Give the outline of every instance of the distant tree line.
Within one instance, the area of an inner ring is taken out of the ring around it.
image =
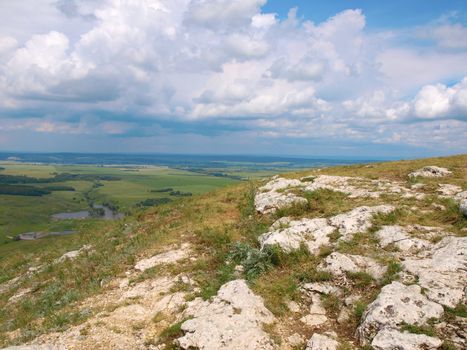
[[[108,175],[81,174],[60,173],[62,174],[56,174],[52,177],[48,178],[40,178],[32,177],[21,175],[0,175],[0,184],[32,184],[53,183],[71,181],[97,181],[101,180],[106,181],[117,181],[122,179],[116,176]]]
[[[51,193],[52,192],[48,189],[25,185],[10,185],[0,184],[0,194],[7,195],[33,196],[41,196],[46,195]]]
[[[160,193],[169,192],[173,191],[173,188],[161,188],[163,189],[158,189],[152,190],[149,192]]]

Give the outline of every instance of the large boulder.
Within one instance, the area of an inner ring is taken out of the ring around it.
[[[279,192],[274,191],[265,192],[256,194],[255,199],[255,207],[256,211],[262,214],[266,214],[273,213],[278,209],[286,208],[295,205],[306,205],[307,201],[305,198],[298,196],[293,193]]]
[[[305,245],[311,253],[316,253],[321,246],[329,244],[330,242],[328,235],[334,231],[336,228],[328,224],[327,219],[322,218],[314,219],[309,219],[305,218],[300,220],[293,220],[288,222],[286,227],[280,228],[264,233],[259,237],[259,241],[262,247],[276,245],[280,246],[284,251],[288,252],[299,249],[301,244]],[[276,222],[272,227],[277,227]]]
[[[440,167],[436,166],[427,166],[413,172],[409,174],[409,177],[443,177],[451,174],[452,172],[445,168]]]
[[[420,334],[414,334],[400,331],[393,329],[384,329],[376,335],[371,344],[372,347],[376,350],[433,350],[438,349],[442,345],[442,341],[438,338]]]
[[[193,348],[209,350],[234,349],[243,350],[274,349],[274,343],[263,329],[263,324],[271,324],[275,319],[271,312],[265,308],[262,298],[253,294],[244,280],[234,280],[223,285],[211,302],[198,298],[191,302],[186,310],[185,315],[193,318],[186,321],[180,327],[185,334],[176,341],[182,349],[189,349]]]
[[[362,321],[357,330],[357,335],[360,341],[365,344],[370,343],[373,338],[382,330],[387,327],[396,328],[404,323],[418,325],[422,325],[432,318],[439,319],[443,313],[443,307],[440,305],[427,299],[421,292],[420,286],[416,285],[407,286],[396,281],[383,287],[376,300],[369,305],[362,318]]]
[[[467,276],[466,272],[467,264],[467,237],[456,237],[450,236],[444,238],[429,251],[422,254],[420,258],[416,258],[408,259],[403,262],[403,266],[406,271],[418,277],[418,282],[420,286],[426,289],[425,295],[432,300],[449,307],[454,307],[460,302],[465,300],[465,287],[467,284]]]

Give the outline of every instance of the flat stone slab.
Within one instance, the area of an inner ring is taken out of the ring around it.
[[[338,252],[334,252],[327,256],[320,266],[320,269],[327,271],[336,276],[342,276],[348,273],[366,272],[376,279],[382,278],[386,271],[386,267],[382,266],[372,259],[370,258],[358,255],[342,254]]]
[[[429,299],[449,307],[454,307],[460,302],[466,300],[465,289],[467,285],[467,237],[456,237],[450,236],[444,238],[429,251],[421,255],[421,258],[414,258],[403,261],[402,265],[407,272],[418,277],[418,284],[422,287],[426,289],[426,295]]]
[[[452,174],[452,172],[445,168],[440,167],[436,166],[427,166],[413,172],[409,174],[409,177],[443,177]]]
[[[134,269],[142,272],[146,270],[162,264],[169,264],[177,262],[183,259],[188,258],[190,250],[189,249],[189,244],[184,244],[180,249],[168,251],[163,253],[158,254],[149,258],[138,261],[135,266]]]
[[[395,281],[388,285],[384,286],[375,301],[370,304],[362,317],[362,321],[357,330],[357,335],[360,341],[365,344],[370,343],[373,338],[382,330],[387,327],[396,328],[404,323],[410,324],[421,325],[425,324],[431,318],[439,319],[443,313],[443,307],[437,303],[431,301],[421,293],[421,287],[417,285],[412,285],[406,286],[399,282]]]
[[[181,326],[184,336],[177,339],[176,343],[183,349],[189,349],[193,348],[209,350],[219,350],[223,349],[238,350],[274,349],[275,345],[263,329],[263,324],[271,324],[275,319],[271,312],[265,308],[262,298],[254,294],[249,288],[244,280],[234,280],[223,285],[211,302],[197,298],[190,303],[185,314],[193,318],[184,322]]]
[[[384,329],[376,335],[371,344],[372,347],[376,350],[433,350],[437,349],[442,345],[442,341],[440,339],[422,334],[414,334],[400,331],[393,329]]]

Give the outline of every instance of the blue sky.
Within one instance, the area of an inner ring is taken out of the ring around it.
[[[213,153],[316,156],[416,157],[467,152],[467,2],[459,0],[364,1],[194,0],[5,0],[0,2],[0,150],[35,151]]]

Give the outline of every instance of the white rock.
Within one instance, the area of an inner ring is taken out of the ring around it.
[[[283,229],[289,227],[289,223],[293,220],[291,217],[282,217],[277,220],[270,226],[269,231],[275,231],[273,230]]]
[[[444,196],[451,197],[456,195],[457,193],[462,192],[462,188],[460,186],[449,184],[440,184],[439,183],[437,192]]]
[[[327,282],[313,282],[311,283],[305,283],[302,287],[302,289],[306,292],[315,292],[326,295],[333,294],[338,295],[342,294],[342,293],[341,289]]]
[[[465,199],[461,201],[459,205],[460,212],[465,216],[467,216],[467,199]]]
[[[298,303],[294,301],[288,301],[286,304],[288,308],[291,312],[296,313],[300,312],[300,307]]]
[[[315,177],[312,182],[306,185],[305,191],[315,191],[321,189],[326,189],[343,193],[347,195],[351,198],[363,197],[378,198],[384,193],[400,194],[406,197],[412,197],[423,196],[423,195],[405,187],[400,183],[391,182],[382,180],[374,180],[358,177],[335,176],[327,175],[320,175]]]
[[[307,200],[304,198],[296,195],[292,193],[281,193],[273,191],[268,192],[258,193],[255,197],[255,207],[257,211],[262,214],[274,213],[278,209],[289,207],[296,204],[306,204]]]
[[[284,189],[302,186],[303,184],[300,180],[294,179],[287,179],[279,177],[276,177],[263,186],[258,189],[262,192],[277,191],[285,190]]]
[[[422,249],[428,249],[433,245],[428,241],[424,240],[413,237],[413,238],[409,235],[406,229],[402,227],[397,225],[391,226],[383,226],[380,230],[375,233],[380,242],[380,246],[384,248],[391,244],[392,244],[400,250],[403,251],[412,251]]]
[[[334,339],[328,336],[316,333],[308,340],[306,350],[337,350],[339,343]]]
[[[450,307],[454,307],[460,302],[465,299],[465,294],[464,289],[467,284],[467,237],[451,237],[444,238],[420,259],[408,259],[403,262],[403,266],[406,271],[418,277],[418,282],[422,287],[426,289],[426,294],[429,299]]]
[[[367,230],[371,227],[371,223],[373,216],[380,213],[383,214],[387,214],[395,210],[394,206],[388,205],[381,205],[370,207],[366,206],[358,207],[346,213],[340,214],[330,218],[329,221],[331,225],[337,227],[341,235],[343,235],[342,239],[346,239],[355,233],[359,232],[363,232]]]
[[[334,252],[325,258],[326,259],[321,263],[320,268],[321,269],[329,272],[336,276],[342,276],[349,272],[351,273],[362,272],[366,272],[370,274],[373,278],[378,279],[382,278],[387,268],[380,265],[370,258],[357,255],[348,255],[342,254],[338,252]]]
[[[304,343],[304,339],[300,334],[296,333],[295,333],[287,338],[287,342],[290,346],[295,347],[297,347],[303,344]]]
[[[427,299],[421,292],[420,286],[416,285],[406,286],[396,281],[383,287],[376,300],[369,305],[362,318],[363,320],[357,330],[357,335],[362,343],[370,342],[378,332],[387,327],[397,327],[403,323],[421,325],[425,323],[432,318],[439,319],[443,313],[443,307],[440,305]]]
[[[305,324],[311,327],[320,325],[327,322],[326,311],[321,302],[320,295],[316,293],[311,293],[311,303],[309,309],[309,314],[304,316],[300,320]]]
[[[413,172],[409,174],[409,177],[443,177],[451,174],[452,173],[448,169],[436,166],[427,166]]]
[[[162,264],[169,264],[174,263],[183,259],[186,259],[189,255],[189,246],[185,246],[180,249],[170,251],[158,254],[149,258],[138,261],[135,266],[134,269],[142,272],[146,270]]]
[[[371,344],[375,350],[431,350],[438,349],[442,345],[442,341],[440,339],[421,334],[402,333],[394,329],[384,329],[376,335]]]
[[[326,219],[322,218],[314,219],[309,219],[305,218],[300,220],[294,220],[289,222],[289,227],[276,230],[264,233],[258,238],[262,248],[266,246],[278,245],[285,251],[289,252],[293,250],[299,249],[301,244],[305,245],[311,253],[316,253],[321,246],[329,244],[330,240],[328,236],[330,233],[334,232],[335,228],[329,225]]]
[[[86,251],[90,250],[92,248],[91,245],[85,245],[78,250],[68,252],[64,254],[59,258],[54,261],[54,263],[61,263],[67,260],[72,260],[76,259],[79,255]]]
[[[272,341],[262,328],[262,325],[274,322],[274,316],[264,306],[262,298],[253,294],[244,280],[236,280],[224,284],[211,302],[203,301],[199,298],[191,302],[186,311],[186,315],[194,317],[182,324],[181,328],[185,335],[177,339],[178,344],[182,349],[196,348],[208,350],[225,349],[236,349],[240,350],[249,349],[273,349],[274,345]]]

